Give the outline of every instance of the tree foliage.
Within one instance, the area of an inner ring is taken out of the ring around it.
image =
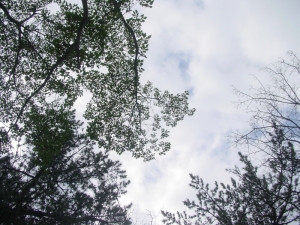
[[[146,18],[133,8],[137,6],[151,7],[154,0],[82,0],[76,3],[66,0],[0,0],[0,180],[0,224],[131,224],[128,215],[128,206],[121,206],[118,201],[129,182],[126,178],[125,172],[120,169],[120,163],[108,159],[108,152],[113,150],[120,154],[125,151],[130,151],[134,157],[150,161],[157,154],[163,154],[170,149],[170,143],[164,140],[168,135],[167,126],[173,127],[187,115],[192,115],[195,110],[188,107],[188,92],[173,95],[167,91],[160,91],[149,82],[141,85],[140,78],[143,71],[143,58],[148,48],[149,36],[142,31],[142,24]],[[87,92],[91,94],[91,99],[87,99],[84,116],[86,125],[75,119],[74,103]]]
[[[140,84],[140,76],[143,71],[142,66],[143,62],[142,58],[147,50],[149,37],[141,29],[142,24],[145,20],[145,16],[132,8],[138,4],[144,7],[151,7],[153,0],[82,0],[80,5],[62,0],[39,0],[31,1],[25,0],[19,1],[9,0],[0,3],[0,61],[0,87],[1,91],[0,106],[0,115],[3,133],[23,135],[23,127],[27,119],[24,115],[33,108],[43,106],[54,97],[59,98],[66,107],[73,106],[74,102],[86,91],[91,93],[92,97],[87,105],[84,116],[88,123],[87,132],[88,136],[97,142],[99,147],[118,152],[131,151],[134,157],[141,157],[145,160],[150,160],[154,158],[156,153],[163,154],[170,149],[170,143],[162,140],[169,135],[164,125],[174,127],[186,115],[192,115],[194,110],[189,110],[187,100],[189,92],[173,95],[167,91],[163,92],[153,87],[151,83]]]
[[[2,151],[0,157],[0,224],[123,224],[130,224],[127,211],[130,206],[121,206],[118,201],[121,196],[126,193],[125,189],[129,182],[126,178],[125,171],[121,170],[119,162],[108,159],[108,153],[100,151],[94,152],[94,143],[85,134],[79,131],[82,122],[75,120],[75,112],[64,109],[58,105],[50,105],[43,112],[39,109],[33,109],[25,115],[31,123],[25,124],[26,136],[26,145],[19,147],[20,152],[14,155],[10,150]]]
[[[238,167],[229,171],[235,175],[238,180],[231,178],[231,185],[215,182],[215,187],[210,189],[209,184],[205,184],[203,180],[197,176],[190,174],[192,180],[190,186],[197,190],[197,202],[187,199],[184,203],[189,209],[193,209],[195,213],[189,216],[186,212],[175,214],[163,211],[164,219],[164,224],[196,225],[209,224],[232,225],[247,225],[266,224],[281,225],[300,221],[300,185],[299,181],[300,167],[300,160],[296,157],[296,152],[292,143],[286,140],[281,129],[274,123],[274,132],[270,134],[270,142],[272,145],[273,158],[269,158],[266,167],[262,168],[265,171],[259,171],[245,155],[239,153],[240,159],[244,166],[241,171]]]
[[[189,209],[193,209],[195,213],[191,215],[185,212],[175,214],[165,211],[163,212],[165,224],[222,224],[226,225],[253,224],[275,224],[273,225],[296,223],[300,223],[300,186],[299,182],[300,170],[300,164],[299,145],[300,141],[299,108],[300,103],[298,95],[299,90],[300,61],[294,53],[289,52],[290,62],[282,59],[271,67],[264,68],[270,75],[272,83],[269,85],[265,85],[257,79],[260,87],[251,87],[251,94],[235,90],[240,97],[239,106],[245,106],[247,112],[253,115],[250,122],[251,131],[245,134],[239,133],[234,134],[235,142],[239,148],[247,148],[247,153],[256,153],[261,163],[255,163],[258,167],[253,165],[246,155],[239,153],[240,160],[244,165],[243,169],[236,168],[229,170],[236,178],[231,180],[231,186],[216,182],[213,190],[200,178],[191,174],[191,187],[197,190],[197,202],[188,200],[183,202]]]

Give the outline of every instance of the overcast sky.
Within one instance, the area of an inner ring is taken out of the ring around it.
[[[226,137],[231,132],[237,130],[248,131],[247,120],[251,117],[242,110],[237,109],[234,103],[237,99],[233,92],[233,86],[247,92],[250,84],[254,84],[250,74],[254,74],[264,82],[268,81],[266,74],[259,70],[263,67],[275,62],[281,57],[287,57],[286,52],[290,50],[300,54],[300,0],[204,0],[156,0],[152,9],[142,10],[148,18],[143,29],[152,36],[142,77],[142,81],[151,80],[156,87],[176,93],[190,90],[190,105],[197,109],[194,116],[185,118],[176,128],[171,131],[169,139],[172,145],[171,151],[150,162],[146,162],[132,158],[130,153],[119,156],[111,154],[114,159],[119,159],[126,170],[131,181],[127,195],[121,200],[125,203],[133,202],[138,219],[138,224],[145,224],[147,219],[142,222],[143,216],[147,215],[147,210],[157,213],[162,209],[173,211],[186,209],[182,202],[187,198],[195,198],[195,191],[188,186],[190,180],[189,173],[198,174],[207,182],[222,181],[227,182],[230,176],[224,168],[231,168],[238,163],[237,149],[231,148]]]
[[[250,117],[242,109],[238,109],[234,103],[238,99],[233,92],[233,86],[242,91],[248,92],[250,84],[256,85],[251,75],[255,75],[263,82],[268,83],[268,75],[260,70],[262,67],[269,66],[281,57],[286,59],[289,50],[300,54],[300,1],[294,0],[156,0],[152,9],[142,9],[142,13],[148,17],[142,29],[152,36],[144,66],[145,70],[141,78],[142,82],[150,81],[161,90],[168,90],[175,94],[186,90],[190,90],[190,106],[196,108],[196,113],[191,117],[187,117],[171,130],[169,139],[172,145],[171,150],[165,155],[146,163],[139,159],[132,158],[131,153],[125,153],[120,156],[111,152],[111,158],[121,160],[131,182],[128,188],[128,192],[122,199],[123,204],[132,202],[134,206],[133,216],[136,220],[136,224],[141,225],[149,224],[149,212],[156,214],[162,209],[174,212],[188,209],[181,202],[187,198],[194,199],[196,193],[189,185],[189,172],[204,178],[205,182],[212,183],[216,181],[226,182],[230,181],[230,175],[224,170],[239,164],[237,152],[244,149],[231,148],[227,136],[232,132],[238,130],[245,132],[249,129],[247,122]],[[162,217],[157,217],[158,225]],[[76,106],[83,108],[78,101]]]

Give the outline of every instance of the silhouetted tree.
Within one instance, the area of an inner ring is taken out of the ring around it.
[[[119,201],[120,197],[126,193],[125,187],[129,184],[124,171],[120,169],[121,164],[117,161],[113,161],[108,158],[108,153],[95,149],[94,144],[84,133],[78,132],[82,122],[75,120],[75,111],[66,110],[58,105],[52,105],[43,110],[36,108],[26,113],[27,121],[23,129],[26,134],[26,144],[19,146],[19,151],[14,153],[4,149],[0,152],[0,224],[121,224],[130,224],[127,211],[131,206],[120,206]]]
[[[235,89],[236,94],[241,98],[238,101],[238,106],[245,109],[246,112],[251,115],[250,124],[251,130],[246,133],[237,132],[232,135],[232,137],[237,146],[243,149],[247,149],[251,153],[257,152],[261,153],[261,159],[265,157],[267,158],[272,157],[273,152],[271,151],[270,142],[266,141],[269,137],[269,133],[273,131],[273,123],[283,132],[286,140],[292,143],[296,150],[297,158],[300,159],[299,151],[300,147],[300,117],[299,110],[300,102],[299,91],[300,61],[294,52],[288,52],[289,60],[282,59],[276,63],[263,69],[263,71],[267,72],[272,82],[265,84],[256,77],[254,77],[258,82],[258,86],[251,86],[250,93],[243,92]]]
[[[238,178],[232,179],[231,186],[216,182],[214,188],[210,189],[208,184],[204,183],[202,179],[191,174],[192,181],[190,185],[197,190],[197,202],[188,200],[183,202],[189,209],[193,209],[195,213],[191,215],[185,212],[174,214],[163,210],[164,224],[198,224],[244,225],[265,224],[282,225],[300,221],[300,186],[299,182],[300,172],[300,118],[299,109],[300,101],[298,96],[299,90],[300,61],[294,53],[289,51],[290,61],[281,60],[272,66],[264,69],[269,73],[273,82],[269,85],[264,85],[261,81],[258,88],[252,86],[250,94],[235,90],[240,97],[239,106],[246,106],[246,111],[252,115],[250,125],[252,130],[247,133],[234,133],[235,142],[239,148],[247,149],[248,153],[256,153],[261,162],[255,167],[245,154],[239,153],[240,159],[244,166],[242,169],[237,168],[228,170]]]
[[[261,171],[251,163],[247,156],[239,153],[240,159],[244,166],[242,169],[237,168],[229,170],[238,180],[231,178],[231,185],[215,182],[215,186],[212,190],[199,176],[190,175],[192,180],[190,186],[197,190],[197,201],[191,201],[187,199],[184,203],[188,208],[194,210],[194,214],[190,216],[186,212],[174,214],[169,212],[163,211],[164,219],[165,224],[199,225],[209,224],[232,225],[254,225],[258,224],[267,225],[267,224],[278,225],[288,224],[294,221],[300,222],[300,185],[299,181],[300,167],[300,162],[296,155],[294,147],[292,143],[286,140],[281,129],[274,123],[273,126],[274,132],[270,134],[270,140],[273,156],[267,159],[267,167],[263,167]]]

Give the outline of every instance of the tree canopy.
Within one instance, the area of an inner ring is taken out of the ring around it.
[[[0,2],[0,165],[0,224],[132,224],[127,212],[131,205],[123,206],[118,202],[129,183],[119,161],[113,161],[108,158],[109,151],[115,151],[120,154],[129,150],[134,157],[147,161],[152,159],[158,154],[163,154],[170,149],[170,143],[164,140],[169,134],[168,126],[173,127],[187,115],[192,115],[195,110],[188,107],[188,92],[173,95],[167,91],[161,91],[154,87],[151,82],[141,83],[140,78],[143,71],[143,59],[148,48],[149,36],[142,31],[142,24],[146,18],[133,7],[151,7],[154,0],[83,0],[76,2],[65,0],[9,0]],[[74,103],[87,92],[92,96],[86,103],[84,116],[85,124],[75,119]]]
[[[120,169],[121,164],[117,161],[113,161],[108,158],[108,152],[94,151],[94,143],[83,133],[78,130],[83,123],[75,120],[75,111],[66,110],[58,105],[51,104],[43,111],[34,108],[27,116],[30,123],[24,125],[26,132],[26,148],[21,148],[22,152],[13,153],[7,148],[2,150],[0,157],[0,224],[123,224],[130,224],[130,219],[127,211],[131,206],[121,206],[118,199],[126,192],[125,188],[129,184],[124,171]]]
[[[54,98],[59,99],[65,107],[73,106],[75,101],[86,91],[91,93],[92,97],[86,107],[84,117],[88,121],[87,130],[87,135],[98,143],[99,147],[121,153],[125,151],[131,151],[134,157],[150,160],[154,158],[156,153],[163,154],[170,149],[170,143],[162,140],[168,136],[167,126],[173,127],[187,115],[192,115],[194,111],[188,108],[188,92],[174,95],[167,91],[163,92],[152,86],[151,82],[140,84],[140,76],[143,71],[143,58],[148,48],[148,41],[150,37],[143,32],[141,27],[146,18],[136,10],[132,10],[134,6],[151,7],[153,0],[82,0],[81,4],[73,3],[62,0],[40,0],[30,1],[26,0],[18,1],[10,0],[0,3],[0,30],[0,61],[0,86],[1,90],[0,109],[1,128],[3,132],[13,137],[15,133],[18,137],[23,135],[23,125],[27,123],[25,114],[33,108],[42,107]]]

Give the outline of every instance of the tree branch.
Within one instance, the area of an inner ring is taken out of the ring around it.
[[[22,115],[26,106],[34,96],[38,94],[46,85],[49,80],[50,80],[51,76],[57,67],[65,61],[72,53],[74,51],[79,48],[80,44],[81,37],[83,32],[83,30],[88,21],[88,9],[87,0],[82,0],[83,10],[83,17],[79,25],[76,38],[74,42],[66,51],[64,55],[59,58],[58,59],[56,63],[51,67],[43,83],[27,98],[21,108],[16,120],[10,129],[15,126]]]
[[[136,102],[132,110],[134,110],[135,106],[137,107],[140,119],[140,130],[141,128],[141,112],[138,101],[138,87],[139,83],[138,66],[138,62],[139,48],[135,34],[132,28],[126,21],[116,0],[111,0],[112,4],[113,4],[116,11],[118,12],[121,19],[125,27],[128,31],[133,39],[135,50],[134,66],[133,68],[135,76],[134,77],[134,84],[135,100]]]
[[[100,218],[93,216],[76,217],[61,215],[63,214],[53,213],[48,213],[36,210],[27,210],[25,213],[28,215],[35,216],[40,218],[45,217],[49,217],[55,219],[59,221],[63,221],[67,220],[71,221],[75,223],[86,221],[89,221],[100,222],[103,224],[113,224],[123,222],[121,221],[115,220],[117,221],[107,221]]]

